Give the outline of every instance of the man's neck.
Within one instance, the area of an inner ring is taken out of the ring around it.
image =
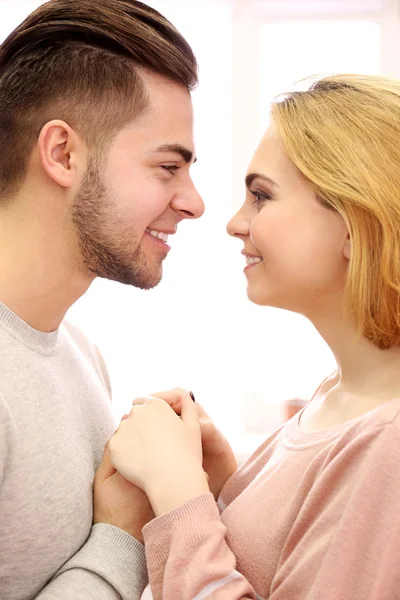
[[[54,289],[52,293],[43,289],[38,295],[39,282],[34,288],[28,284],[22,289],[14,290],[10,291],[9,287],[4,286],[2,281],[0,281],[0,301],[32,328],[47,333],[57,330],[64,318],[67,311],[86,290],[82,290],[80,294],[67,296],[65,290],[58,292]]]
[[[0,301],[34,329],[45,332],[51,332],[58,328],[68,310],[88,289],[94,278],[78,262],[77,258],[71,256],[62,228],[58,232],[56,221],[37,219],[34,215],[20,214],[16,211],[2,210],[0,216]]]

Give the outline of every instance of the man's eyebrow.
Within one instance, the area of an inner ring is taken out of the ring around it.
[[[251,173],[246,176],[245,181],[246,187],[249,189],[255,179],[259,179],[275,187],[279,187],[278,184],[268,177],[262,174],[258,173]]]
[[[179,154],[183,159],[187,163],[194,163],[198,160],[195,157],[193,161],[193,155],[192,151],[185,147],[179,144],[165,144],[167,145],[162,145],[155,148],[154,152],[165,153],[172,153]]]

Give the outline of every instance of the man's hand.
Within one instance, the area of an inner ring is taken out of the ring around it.
[[[206,475],[202,467],[202,455],[201,434],[198,414],[190,397],[187,393],[182,400],[182,410],[180,418],[166,402],[158,398],[145,397],[140,404],[134,405],[128,418],[121,423],[119,428],[109,442],[110,460],[119,473],[146,493],[156,516],[169,512],[196,497],[210,492]]]
[[[103,523],[115,526],[125,531],[143,543],[142,528],[155,517],[147,497],[143,491],[123,478],[114,468],[110,462],[108,444],[104,452],[103,459],[96,473],[94,481],[94,524]]]
[[[232,449],[227,441],[222,434],[216,427],[204,409],[196,401],[195,405],[199,418],[202,442],[203,462],[202,467],[207,474],[209,487],[215,498],[217,498],[222,488],[227,480],[237,469],[237,462]],[[159,398],[168,403],[177,415],[181,414],[183,396],[188,392],[180,387],[167,391],[151,394],[151,396]],[[133,405],[143,403],[143,399],[139,398],[133,401]]]

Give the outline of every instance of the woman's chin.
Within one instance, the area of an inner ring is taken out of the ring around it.
[[[261,306],[271,306],[271,298],[268,298],[268,294],[264,290],[256,289],[258,288],[251,284],[247,286],[247,296],[250,301],[254,304]]]
[[[279,298],[276,294],[268,293],[267,290],[258,289],[254,286],[248,285],[247,290],[247,296],[250,301],[255,305],[286,310],[293,312],[298,312],[294,306],[293,307],[293,302],[284,301],[282,297]]]

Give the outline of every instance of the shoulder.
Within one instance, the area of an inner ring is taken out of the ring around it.
[[[400,397],[386,402],[364,414],[361,418],[355,420],[351,428],[354,436],[365,436],[372,439],[377,438],[392,438],[400,443]]]
[[[386,409],[388,414],[387,418],[391,424],[400,441],[400,399],[394,400],[390,403],[390,406]]]
[[[0,486],[7,471],[16,442],[16,434],[15,425],[11,410],[0,390]]]
[[[389,473],[400,477],[400,399],[388,402],[366,414],[361,418],[356,420],[338,437],[331,450],[328,462],[333,468],[338,467],[352,476],[359,476],[363,473],[377,477],[379,470],[382,476]]]
[[[64,320],[61,327],[62,327],[63,333],[68,340],[68,342],[74,346],[81,356],[91,363],[102,380],[111,396],[111,385],[109,376],[104,359],[97,345],[90,341],[82,330],[68,320]]]
[[[84,332],[70,321],[65,319],[62,323],[60,328],[63,334],[69,338],[71,342],[78,346],[81,350],[86,351],[91,351],[92,344]]]

